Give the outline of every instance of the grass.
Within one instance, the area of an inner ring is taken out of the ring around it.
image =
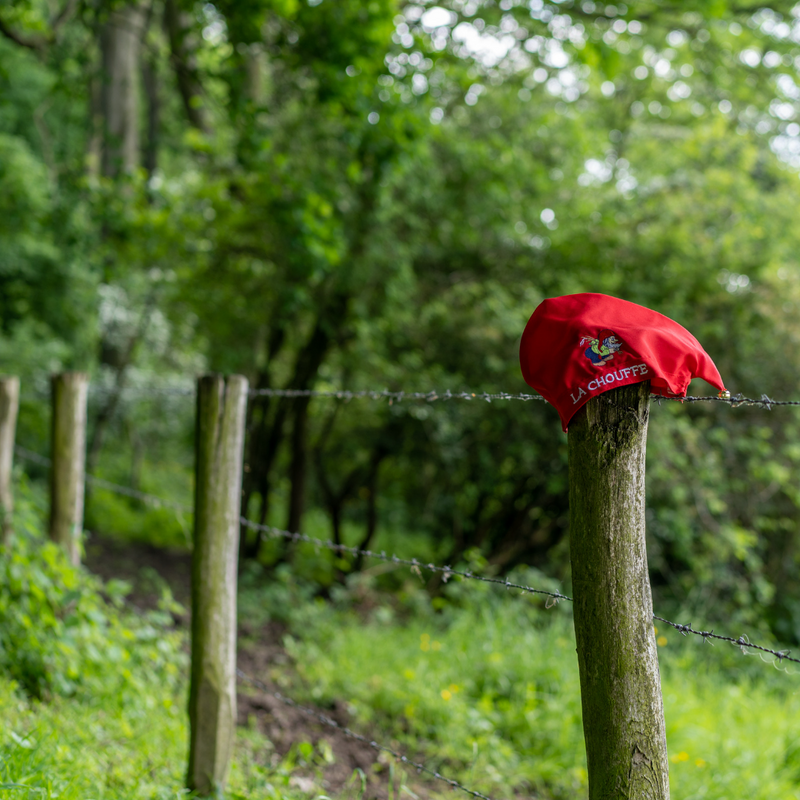
[[[361,585],[332,605],[310,600],[294,604],[286,643],[296,665],[295,695],[322,705],[346,698],[354,717],[352,724],[497,799],[525,794],[556,800],[586,796],[586,780],[577,671],[568,605],[545,610],[540,603],[471,584],[454,586],[452,602],[438,613],[418,597],[403,604],[379,604],[364,612],[369,595]],[[142,660],[135,667],[136,692],[119,691],[119,681],[92,682],[91,691],[41,702],[27,698],[13,681],[0,678],[0,792],[5,796],[73,800],[157,800],[187,796],[183,786],[186,757],[185,680],[166,682]],[[800,696],[796,674],[786,674],[729,646],[704,647],[671,631],[658,631],[673,794],[679,800],[800,799]],[[275,800],[308,796],[291,781],[298,768],[318,765],[321,755],[303,743],[282,761],[275,758],[267,741],[251,728],[239,732],[227,797]],[[246,611],[261,593],[253,581],[246,585],[241,603]],[[285,604],[291,585],[282,594],[273,586],[267,602]],[[361,599],[362,612],[347,608],[355,595]],[[357,779],[348,796],[360,796]],[[408,599],[420,590],[407,586]]]
[[[485,586],[456,587],[460,607],[398,619],[383,605],[365,615],[318,605],[300,609],[294,629],[303,632],[287,639],[308,699],[322,704],[346,697],[355,716],[354,727],[377,727],[385,737],[469,785],[497,798],[529,793],[556,800],[586,796],[587,784],[575,646],[568,605],[548,610],[528,596],[515,598]],[[800,799],[800,688],[797,670],[782,671],[721,642],[714,649],[671,630],[658,632],[673,797],[683,800]]]
[[[168,800],[192,796],[184,787],[188,737],[184,686],[175,698],[154,680],[140,696],[121,698],[98,693],[90,697],[55,697],[45,703],[27,699],[14,682],[0,679],[0,719],[4,720],[0,736],[0,797],[57,800]],[[314,765],[316,750],[304,742],[284,759],[275,759],[270,744],[254,730],[242,729],[238,733],[226,797],[230,800],[296,800],[307,795],[293,786],[293,778],[299,769]]]
[[[430,600],[417,577],[398,570],[389,593],[376,589],[387,577],[375,571],[352,577],[348,588],[332,587],[330,603],[314,597],[313,586],[284,565],[275,574],[247,571],[241,581],[240,612],[256,631],[258,622],[277,617],[289,627],[284,643],[294,663],[275,676],[294,698],[325,706],[344,699],[352,712],[352,726],[493,797],[537,796],[543,800],[566,800],[587,795],[578,677],[569,603],[546,609],[541,601],[474,582],[450,581],[443,597]],[[72,800],[147,800],[185,797],[187,635],[171,628],[168,614],[134,617],[123,607],[121,586],[101,588],[95,579],[69,567],[56,549],[38,540],[41,521],[34,500],[20,491],[17,547],[2,556],[0,583],[0,796]],[[679,800],[800,800],[800,671],[778,669],[723,643],[712,648],[669,628],[655,632],[659,646],[673,797]],[[319,775],[331,754],[302,741],[282,760],[252,725],[239,730],[227,794],[228,800],[291,800],[310,796],[297,777],[298,771]],[[546,578],[532,571],[515,577],[519,582],[547,587]],[[365,791],[356,774],[345,796],[359,798]],[[35,666],[34,680],[23,672],[21,664]]]

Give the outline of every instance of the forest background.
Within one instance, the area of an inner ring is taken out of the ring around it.
[[[0,4],[0,364],[23,381],[18,443],[47,453],[49,374],[71,368],[91,373],[89,472],[191,505],[193,400],[153,388],[192,389],[195,375],[208,371],[244,373],[254,388],[526,391],[518,366],[518,336],[543,298],[586,290],[608,293],[657,309],[690,329],[714,359],[729,390],[749,397],[800,398],[800,224],[800,8],[789,2],[618,3],[473,0],[408,5],[391,0],[149,0],[6,0]],[[252,519],[335,539],[501,574],[529,567],[569,587],[566,441],[553,408],[539,403],[497,402],[399,403],[256,397],[249,402],[243,513]],[[800,422],[795,412],[667,403],[653,410],[648,451],[648,545],[656,605],[757,626],[788,645],[800,643]],[[97,489],[88,497],[86,529],[163,546],[188,547],[191,523],[166,509],[151,510]],[[286,548],[244,530],[240,558],[272,570],[289,563],[325,596],[366,565]]]

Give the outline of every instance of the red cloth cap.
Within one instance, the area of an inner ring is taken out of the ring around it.
[[[721,391],[725,389],[717,368],[694,336],[682,326],[665,316],[642,306],[609,296],[592,292],[546,299],[537,307],[527,324],[520,343],[520,362],[524,380],[557,409],[565,432],[572,417],[590,398],[617,387],[650,380],[652,393],[670,397],[684,397],[691,378],[700,377]]]

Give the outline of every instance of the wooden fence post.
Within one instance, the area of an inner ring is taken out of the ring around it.
[[[13,501],[12,478],[14,444],[19,402],[19,377],[0,377],[0,534],[3,544],[9,544],[13,528],[12,516],[13,512]]]
[[[226,780],[236,725],[236,615],[237,571],[244,435],[248,382],[243,376],[204,376],[199,379],[197,392],[195,518],[192,576],[192,659],[189,707],[190,727],[190,745],[187,786],[202,796],[223,790]]]
[[[612,390],[590,400],[570,422],[568,438],[569,462],[570,544],[574,602],[574,617],[582,697],[583,723],[587,754],[589,800],[626,797],[641,800],[669,800],[667,748],[645,541],[645,453],[649,411],[649,381]]]
[[[81,538],[84,508],[88,374],[71,372],[54,375],[51,380],[52,396],[52,414],[50,492],[50,538],[64,547],[72,564],[79,565],[81,557]]]

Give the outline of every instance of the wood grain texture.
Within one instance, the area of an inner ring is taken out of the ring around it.
[[[4,544],[9,544],[13,531],[13,500],[12,477],[16,425],[19,405],[19,378],[5,376],[0,378],[0,533]]]
[[[669,800],[667,748],[645,541],[645,454],[649,412],[649,382],[615,389],[589,401],[570,423],[568,439],[570,482],[570,549],[573,584],[575,627],[582,696],[583,721],[587,755],[590,800]]]
[[[49,537],[64,547],[71,563],[75,565],[80,564],[84,501],[88,376],[84,373],[73,372],[54,375],[51,382],[52,394],[52,406],[50,496],[50,516]]]
[[[236,607],[239,524],[245,420],[248,384],[244,377],[205,376],[199,379],[197,397],[195,523],[192,569],[192,662],[189,706],[190,746],[187,785],[201,796],[221,792],[225,786],[235,733],[236,711]]]

